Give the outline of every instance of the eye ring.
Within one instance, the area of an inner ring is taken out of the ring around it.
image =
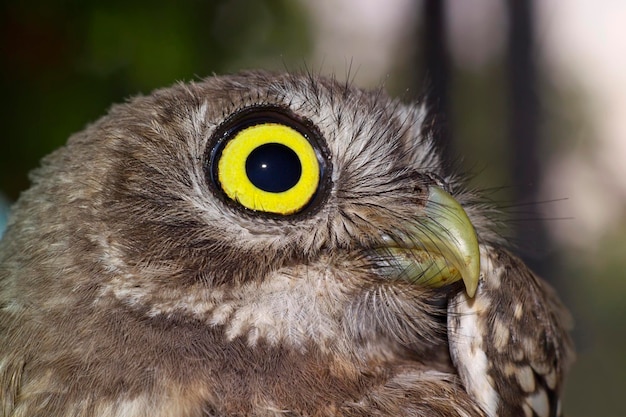
[[[317,130],[307,121],[300,121],[283,108],[248,108],[234,114],[221,124],[213,135],[213,146],[207,149],[208,157],[206,171],[215,186],[227,202],[234,203],[241,208],[275,216],[287,216],[303,212],[319,205],[329,180],[325,174],[328,160],[328,152]]]

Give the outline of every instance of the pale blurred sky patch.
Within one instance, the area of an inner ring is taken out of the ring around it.
[[[309,9],[314,23],[313,28],[314,46],[313,59],[315,71],[321,66],[324,74],[334,73],[338,79],[344,79],[348,69],[352,64],[350,76],[355,76],[355,84],[362,86],[377,86],[383,81],[391,69],[402,40],[413,34],[417,8],[420,3],[413,0],[302,0],[304,5]]]
[[[455,65],[468,70],[477,71],[481,70],[495,58],[501,54],[503,49],[506,45],[507,30],[506,9],[505,3],[500,0],[468,0],[464,1],[449,1],[446,16],[448,23],[448,38],[451,56]]]
[[[571,203],[563,207],[563,212],[554,214],[554,207],[546,206],[550,216],[559,215],[573,216],[573,221],[553,222],[549,225],[563,244],[594,248],[603,236],[614,229],[614,225],[625,218],[626,196],[626,2],[619,0],[596,1],[590,0],[551,0],[536,2],[541,57],[553,86],[564,89],[581,89],[583,93],[582,109],[591,124],[591,136],[582,138],[589,146],[577,146],[575,138],[571,138],[571,147],[563,149],[563,154],[555,155],[554,162],[547,166],[544,192],[546,196],[566,196]]]

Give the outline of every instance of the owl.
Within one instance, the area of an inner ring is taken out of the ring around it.
[[[564,376],[572,358],[568,315],[552,289],[506,248],[494,228],[498,214],[458,176],[444,170],[427,105],[406,105],[379,90],[368,91],[311,74],[277,74],[254,71],[172,86],[112,107],[107,115],[71,137],[65,146],[46,157],[31,177],[33,185],[17,201],[0,246],[0,416],[11,417],[374,416],[559,416]]]

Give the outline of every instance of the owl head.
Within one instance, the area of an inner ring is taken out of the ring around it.
[[[367,91],[309,74],[248,72],[170,87],[112,107],[108,114],[68,140],[67,145],[51,154],[32,175],[33,186],[18,199],[0,249],[0,409],[45,416],[304,415],[358,415],[557,415],[562,376],[571,356],[564,309],[549,288],[500,245],[490,227],[489,212],[463,182],[443,169],[431,116],[424,105],[405,105],[377,90]]]

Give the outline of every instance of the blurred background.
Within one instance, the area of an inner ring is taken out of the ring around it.
[[[27,174],[45,154],[62,145],[70,135],[105,113],[111,104],[181,80],[187,81],[243,69],[306,70],[350,80],[359,87],[374,88],[384,84],[390,94],[412,102],[427,90],[433,107],[441,116],[440,140],[451,144],[445,159],[471,174],[473,182],[501,209],[512,227],[505,232],[524,259],[556,286],[574,316],[578,357],[567,386],[564,408],[568,416],[626,416],[626,278],[626,2],[582,0],[466,0],[462,1],[406,0],[301,0],[163,1],[30,0],[3,2],[0,20],[2,107],[0,114],[0,231],[9,205],[29,185]]]

